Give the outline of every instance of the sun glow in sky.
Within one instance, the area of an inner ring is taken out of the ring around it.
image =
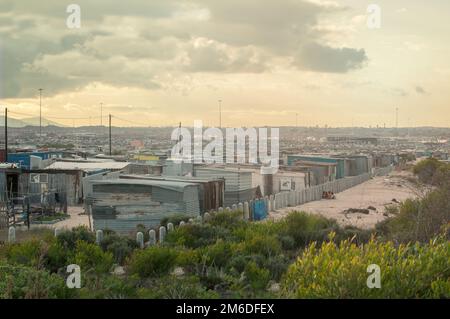
[[[393,126],[395,122],[395,107],[399,108],[399,126],[450,126],[450,2],[445,0],[376,0],[381,10],[381,27],[373,30],[367,27],[367,8],[372,2],[357,0],[328,1],[296,0],[183,0],[75,1],[81,7],[81,28],[67,28],[67,4],[60,1],[3,0],[0,4],[0,42],[1,106],[7,106],[14,118],[34,117],[39,114],[39,88],[43,88],[43,117],[67,125],[100,125],[100,103],[103,103],[103,115],[113,114],[116,126],[175,126],[179,121],[188,126],[198,119],[211,126],[219,125],[218,100],[222,100],[222,122],[224,126],[295,126],[297,117],[299,126],[350,126],[354,123],[363,126]]]

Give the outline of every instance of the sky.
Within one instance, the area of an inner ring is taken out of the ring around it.
[[[205,126],[219,126],[219,99],[222,106],[222,126],[329,126],[334,127],[365,126],[395,126],[395,108],[399,110],[399,127],[429,126],[450,127],[450,0],[341,0],[129,0],[125,1],[99,0],[43,1],[23,0],[1,0],[0,5],[0,108],[7,107],[12,117],[19,118],[39,116],[39,88],[43,89],[42,116],[65,125],[93,125],[106,124],[108,113],[113,115],[113,126],[176,126],[180,122],[185,126],[192,126],[195,120],[202,120]],[[368,28],[367,21],[371,15],[366,10],[373,3],[381,9],[380,28]],[[67,12],[67,6],[73,3],[80,6],[80,28],[68,28],[67,21],[73,12]]]

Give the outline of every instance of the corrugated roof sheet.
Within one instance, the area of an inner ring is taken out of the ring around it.
[[[145,179],[111,179],[107,180],[90,181],[94,185],[104,184],[117,185],[143,185],[163,188],[165,189],[174,190],[180,192],[182,192],[186,187],[191,186],[197,186],[197,184],[192,183],[188,183],[176,181],[149,180]]]
[[[46,169],[65,170],[78,170],[89,171],[105,169],[119,170],[126,167],[131,163],[125,162],[94,162],[96,163],[90,162],[73,162],[57,161],[46,167]]]

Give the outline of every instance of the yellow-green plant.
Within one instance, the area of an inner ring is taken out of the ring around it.
[[[283,296],[294,298],[450,298],[450,243],[442,238],[437,238],[427,244],[411,244],[396,246],[391,242],[378,242],[371,240],[368,244],[359,246],[348,240],[336,244],[332,241],[326,242],[319,246],[315,243],[310,244],[303,253],[289,269],[283,280]],[[368,288],[367,281],[370,274],[366,268],[373,263],[379,266],[381,271],[381,288]]]

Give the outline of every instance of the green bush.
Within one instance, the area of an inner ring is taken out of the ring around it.
[[[37,268],[41,265],[44,252],[42,248],[43,244],[41,241],[33,239],[22,243],[12,244],[6,246],[6,257],[9,263],[15,265],[23,265]]]
[[[173,248],[165,246],[154,246],[143,250],[135,250],[128,262],[131,273],[137,275],[141,278],[155,277],[170,273],[175,266],[178,255],[178,251]]]
[[[250,285],[253,290],[261,290],[266,288],[271,278],[269,270],[259,267],[254,261],[250,261],[247,265],[245,269],[245,274],[246,278]]]
[[[243,226],[244,225],[245,225],[249,223],[243,220],[243,213],[239,211],[227,212],[223,211],[225,212],[219,212],[214,214],[208,223],[214,226],[217,226],[229,229],[235,229]]]
[[[131,278],[120,278],[116,276],[108,276],[104,275],[97,278],[88,277],[84,280],[84,284],[79,292],[80,298],[87,299],[123,299],[136,298],[139,296],[137,295],[136,282]]]
[[[185,226],[176,228],[175,230],[169,233],[166,238],[166,242],[169,243],[190,248],[197,248],[209,245],[215,243],[219,237],[221,232],[218,227],[214,227],[209,224],[186,224]]]
[[[76,291],[67,288],[64,278],[55,274],[51,274],[43,270],[36,270],[28,267],[0,264],[0,299],[50,299],[71,298],[76,297]]]
[[[115,263],[119,264],[123,264],[126,258],[128,258],[132,253],[134,249],[139,248],[135,240],[126,237],[120,236],[114,233],[109,233],[104,235],[104,237],[100,245],[103,250],[112,254],[114,258]]]
[[[95,244],[90,243],[83,241],[78,241],[76,244],[76,248],[74,252],[74,255],[71,259],[71,263],[75,264],[79,266],[83,272],[93,271],[97,275],[107,273],[111,271],[114,261],[112,253],[108,252],[103,252],[101,248]]]
[[[57,239],[60,244],[64,247],[69,250],[74,250],[76,246],[78,241],[83,241],[89,243],[95,243],[95,234],[88,229],[87,227],[83,226],[73,228],[72,230],[67,230],[63,231],[58,235]]]
[[[68,263],[68,260],[73,252],[70,251],[64,248],[62,244],[58,241],[54,241],[54,242],[50,244],[47,251],[44,260],[46,270],[47,268],[51,272],[58,272],[59,269],[67,267]]]
[[[418,176],[420,182],[427,184],[433,184],[433,182],[434,176],[439,167],[440,167],[444,164],[435,159],[436,158],[431,158],[418,162],[413,168],[413,173]]]
[[[222,240],[218,240],[215,244],[205,247],[200,250],[200,253],[206,265],[220,268],[225,267],[231,258],[233,254],[233,249],[232,244],[226,242]]]
[[[186,214],[174,214],[174,215],[162,218],[160,222],[161,226],[163,226],[167,227],[168,222],[169,223],[171,223],[175,226],[179,225],[180,222],[183,221],[186,223],[191,218],[195,218],[191,216],[186,216]]]
[[[394,246],[392,242],[382,243],[371,241],[363,246],[359,246],[347,240],[337,244],[333,242],[322,243],[320,247],[315,243],[309,245],[295,263],[291,265],[283,281],[283,296],[297,298],[450,298],[450,270],[448,262],[450,258],[450,242],[439,238],[426,245],[419,244]],[[381,289],[371,289],[367,287],[367,279],[369,275],[367,268],[371,263],[379,266],[381,270]]]
[[[157,280],[150,282],[148,288],[139,289],[139,297],[147,299],[215,299],[220,297],[216,292],[209,290],[202,286],[198,278],[193,276],[185,277],[166,276]]]
[[[267,235],[265,236],[261,234],[256,234],[246,240],[241,242],[238,249],[244,253],[248,255],[256,254],[257,255],[261,255],[267,258],[277,255],[281,253],[281,244],[277,237],[273,235]]]
[[[412,241],[426,242],[442,233],[450,222],[450,188],[442,187],[429,192],[423,199],[408,199],[401,205],[399,214],[392,218],[387,219],[376,225],[376,230],[384,239],[389,240],[406,243]]]
[[[282,228],[282,232],[285,236],[289,236],[293,238],[297,247],[304,247],[314,241],[321,242],[326,240],[330,232],[340,229],[335,220],[328,219],[323,217],[302,212],[292,212],[281,222],[283,226]]]

